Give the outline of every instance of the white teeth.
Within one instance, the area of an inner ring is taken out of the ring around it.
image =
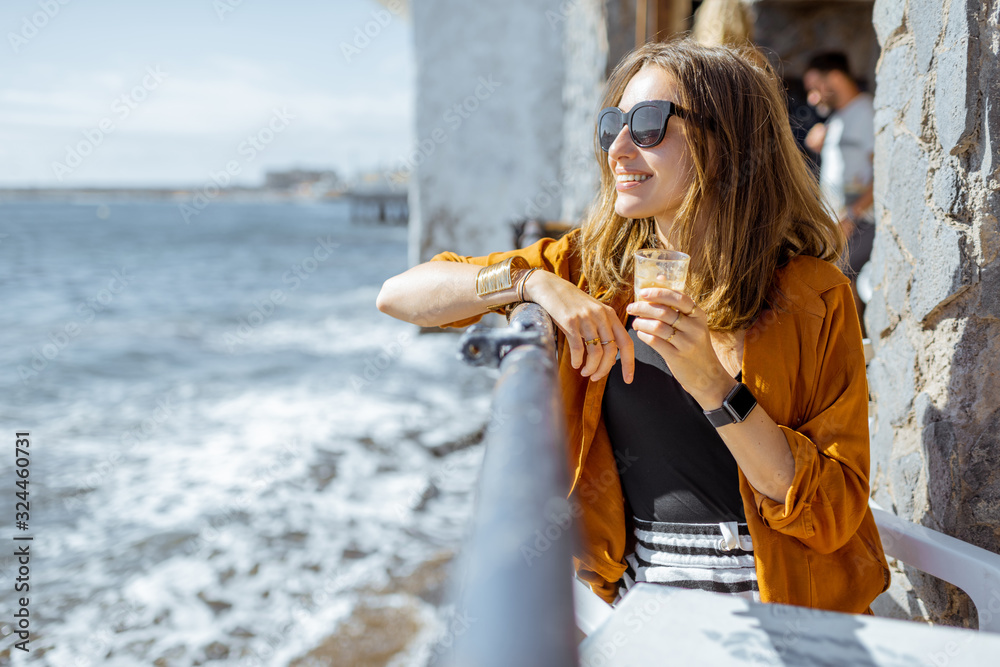
[[[621,174],[616,176],[617,182],[644,181],[651,177],[650,176],[642,174]]]

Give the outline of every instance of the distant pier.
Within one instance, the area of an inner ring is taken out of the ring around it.
[[[354,192],[348,191],[344,196],[348,200],[351,220],[362,222],[374,222],[380,224],[402,225],[407,223],[409,216],[407,192],[382,191],[378,192]]]

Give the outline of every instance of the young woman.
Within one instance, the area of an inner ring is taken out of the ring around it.
[[[503,305],[528,299],[541,305],[557,324],[562,392],[568,418],[571,497],[580,508],[584,549],[573,559],[579,576],[608,602],[615,602],[636,580],[723,591],[756,599],[868,614],[871,601],[888,586],[889,573],[868,501],[867,386],[860,328],[848,281],[835,265],[845,242],[838,226],[821,204],[818,187],[794,141],[779,80],[758,51],[704,46],[686,41],[647,44],[627,56],[611,76],[596,129],[602,188],[584,224],[557,241],[546,238],[524,249],[471,258],[445,252],[385,282],[377,301],[383,313],[425,326],[464,327]],[[684,293],[656,288],[633,294],[633,252],[652,246],[680,250],[692,256]]]

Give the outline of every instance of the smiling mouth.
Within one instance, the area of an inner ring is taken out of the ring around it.
[[[648,180],[652,176],[644,174],[620,174],[616,176],[616,181],[619,183],[638,182],[642,182]]]

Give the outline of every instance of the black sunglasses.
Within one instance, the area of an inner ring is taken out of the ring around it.
[[[616,107],[609,107],[602,110],[598,118],[598,135],[601,148],[607,153],[624,125],[628,125],[631,138],[636,146],[647,148],[655,146],[664,138],[669,119],[673,114],[685,119],[688,115],[672,101],[651,100],[638,103],[627,113]]]

